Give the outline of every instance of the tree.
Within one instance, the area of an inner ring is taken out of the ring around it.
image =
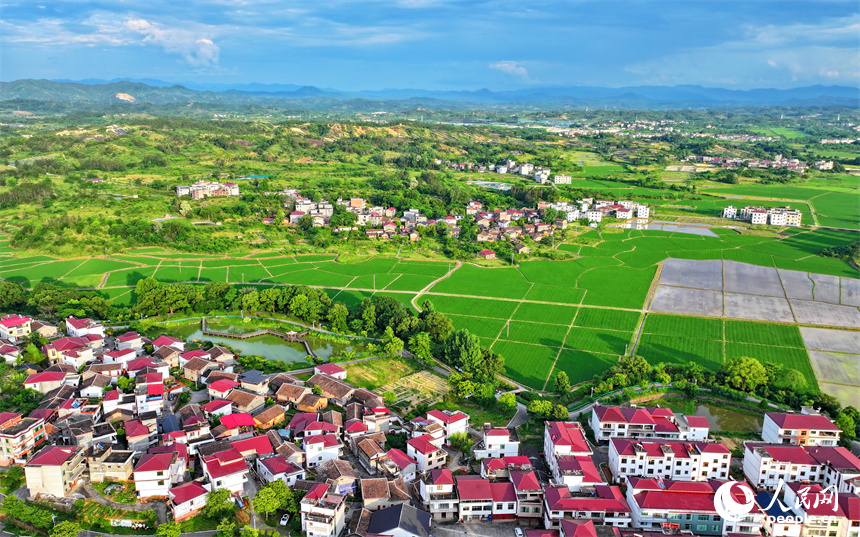
[[[240,537],[258,537],[261,535],[261,531],[253,528],[249,526],[243,526],[240,531]]]
[[[464,455],[469,456],[472,444],[472,440],[467,432],[462,432],[453,434],[449,439],[450,445],[455,449],[464,453]]]
[[[63,521],[55,526],[50,533],[50,537],[77,537],[81,530],[82,529],[80,525],[74,522],[68,521]]]
[[[349,311],[345,305],[339,302],[334,304],[329,310],[327,317],[328,320],[331,324],[332,329],[339,332],[345,331],[347,327],[346,322],[349,315]]]
[[[184,217],[190,212],[192,208],[190,203],[185,200],[183,200],[179,202],[179,206],[178,211],[181,216]]]
[[[313,386],[312,387],[312,393],[317,396],[321,396],[322,394],[322,389],[320,386],[316,385],[315,385]]]
[[[282,481],[275,481],[266,486],[274,491],[280,503],[280,509],[292,514],[298,513],[298,502],[296,497],[292,490]]]
[[[221,537],[231,537],[234,535],[236,528],[236,524],[229,518],[223,518],[218,525],[216,529],[219,533]]]
[[[854,418],[847,412],[843,410],[843,411],[839,413],[833,423],[842,430],[842,435],[846,441],[850,442],[855,437],[856,431],[856,423]]]
[[[161,524],[157,527],[156,534],[162,537],[180,537],[182,533],[181,529],[179,524],[175,522],[168,522],[170,523]]]
[[[559,371],[556,377],[555,382],[555,392],[560,395],[567,393],[570,389],[571,385],[568,374],[564,371]]]
[[[767,384],[768,379],[765,367],[755,358],[741,356],[730,359],[723,364],[721,371],[726,383],[733,388],[749,392],[752,392],[760,386]]]
[[[548,418],[553,413],[553,405],[551,401],[540,399],[533,399],[527,406],[527,413],[534,418],[544,420]]]
[[[449,364],[466,372],[472,373],[476,370],[478,365],[482,358],[480,342],[476,336],[472,334],[467,330],[457,330],[449,335],[443,343],[442,354],[443,359]]]
[[[264,487],[273,491],[279,502],[279,508],[291,514],[294,514],[298,512],[298,504],[294,494],[287,484],[280,480],[276,480]]]
[[[424,326],[424,331],[428,332],[433,340],[437,342],[444,340],[454,329],[450,320],[443,313],[431,310],[423,313],[422,321]],[[424,302],[428,303],[429,301]]]
[[[17,283],[3,281],[5,282],[0,282],[0,309],[12,309],[17,306],[25,304],[26,298],[24,289]]]
[[[652,369],[651,365],[642,356],[634,355],[629,355],[620,357],[618,364],[612,368],[612,373],[619,373],[626,376],[631,385],[639,384],[646,380],[650,374]]]
[[[263,487],[255,496],[253,500],[253,506],[254,510],[267,516],[275,512],[280,506],[280,502],[275,491],[267,487]]]
[[[419,360],[426,362],[430,361],[432,356],[431,351],[431,342],[430,335],[426,332],[420,332],[412,336],[408,341],[408,350]]]
[[[507,411],[512,411],[517,407],[516,397],[513,392],[506,392],[499,396],[498,403],[500,407]]]
[[[35,364],[39,364],[46,358],[33,343],[29,343],[25,349],[23,354],[23,358],[26,363]]]
[[[390,357],[400,356],[402,354],[404,346],[403,341],[395,336],[391,326],[387,326],[381,339],[383,346],[386,355]]]
[[[236,508],[229,490],[225,489],[218,489],[213,491],[208,492],[206,496],[206,503],[204,508],[205,514],[211,518],[234,512]]]
[[[552,414],[552,419],[560,421],[564,421],[569,419],[569,412],[566,407],[560,404],[553,405]]]
[[[788,369],[781,369],[773,382],[774,386],[780,389],[789,390],[795,392],[805,392],[807,387],[807,381],[805,376],[797,369],[790,368]]]
[[[391,405],[397,402],[397,396],[395,392],[391,390],[386,390],[383,396],[385,402],[387,405]]]

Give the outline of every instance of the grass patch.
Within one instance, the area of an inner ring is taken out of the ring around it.
[[[402,378],[419,371],[420,367],[414,361],[403,358],[382,358],[343,366],[347,371],[347,378],[349,383],[359,387],[371,390],[393,383]]]

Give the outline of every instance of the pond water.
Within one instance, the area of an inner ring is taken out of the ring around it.
[[[701,403],[696,405],[696,409],[694,415],[707,417],[713,431],[760,431],[763,425],[763,416],[756,416],[728,408],[720,407],[709,404],[703,404]]]
[[[307,354],[304,346],[300,343],[287,342],[278,337],[270,335],[264,335],[242,340],[204,335],[199,324],[189,324],[170,327],[163,333],[187,340],[201,340],[210,341],[216,344],[228,346],[244,355],[258,355],[271,360],[279,360],[287,362],[297,362],[304,361]],[[326,359],[330,358],[332,354],[342,350],[348,351],[353,350],[352,346],[326,341],[309,335],[305,337],[315,354],[321,358]],[[230,325],[219,323],[208,323],[208,327],[212,330],[234,333],[245,333],[254,331],[259,328]],[[284,331],[288,331],[285,325]]]

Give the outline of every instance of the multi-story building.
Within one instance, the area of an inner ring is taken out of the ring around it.
[[[743,464],[744,475],[753,486],[760,489],[775,490],[781,481],[786,483],[799,482],[819,483],[826,487],[832,486],[840,493],[850,493],[853,487],[853,481],[860,478],[860,459],[843,447],[822,447],[746,442]]]
[[[301,527],[308,537],[338,537],[343,531],[345,524],[345,516],[346,496],[333,494],[328,491],[329,487],[327,484],[317,484],[312,487],[300,502]]]
[[[533,470],[527,471],[511,470],[509,477],[510,481],[513,485],[517,500],[517,517],[527,523],[534,520],[535,526],[539,524],[543,516],[543,509],[544,499],[543,488],[539,482],[536,474]]]
[[[46,441],[45,420],[41,418],[24,418],[21,413],[3,412],[0,415],[0,465],[19,464],[25,464],[31,453]]]
[[[169,492],[172,486],[183,481],[185,468],[184,461],[179,458],[178,453],[164,453],[144,454],[133,469],[133,478],[138,496],[141,500],[149,498],[168,498]]]
[[[221,451],[209,456],[201,457],[204,474],[215,489],[226,489],[234,493],[242,492],[245,484],[248,480],[248,468],[245,459],[237,449],[233,448],[225,451]]]
[[[731,453],[725,445],[714,443],[696,443],[653,441],[642,441],[614,438],[610,441],[609,456],[609,466],[615,482],[624,483],[633,477],[672,479],[676,481],[702,481],[714,479],[728,479],[731,459]]]
[[[722,212],[722,218],[733,219],[737,218],[738,211],[737,207],[731,205],[724,208]]]
[[[123,482],[129,480],[133,472],[133,463],[134,451],[128,450],[115,450],[111,445],[106,448],[90,448],[87,452],[86,456],[90,479],[92,483],[111,482]]]
[[[423,509],[430,512],[434,520],[459,520],[459,498],[454,486],[454,478],[450,469],[436,469],[425,473],[419,483],[419,494]]]
[[[169,492],[169,504],[174,520],[178,522],[191,517],[199,513],[206,504],[206,497],[211,486],[197,481],[190,481],[190,482],[171,488]]]
[[[552,480],[554,484],[563,485],[567,486],[572,492],[577,492],[583,489],[590,488],[604,483],[602,476],[591,458],[587,456],[577,456],[568,455],[557,457],[556,463],[553,467]]]
[[[412,458],[417,462],[417,468],[418,472],[425,472],[444,467],[447,460],[447,453],[442,449],[432,443],[433,438],[428,435],[421,436],[407,440],[407,455]]]
[[[85,337],[89,335],[97,336],[104,339],[104,326],[97,321],[88,318],[78,319],[73,316],[71,316],[65,319],[65,325],[67,334],[72,337]]]
[[[630,526],[632,520],[630,508],[621,491],[618,487],[603,485],[595,487],[593,492],[573,494],[566,486],[551,485],[545,488],[544,525],[547,529],[558,529],[563,520],[591,520],[596,524],[600,524],[623,528]]]
[[[303,441],[304,450],[306,455],[306,464],[308,468],[313,468],[321,464],[327,460],[339,458],[343,447],[341,443],[335,435],[331,434],[318,434],[305,437]]]
[[[645,531],[650,530],[671,534],[689,532],[697,536],[714,536],[725,535],[724,520],[718,513],[715,507],[715,491],[726,481],[712,481],[697,483],[650,479],[631,478],[628,485],[626,500],[631,510],[632,525]],[[759,534],[763,517],[759,511],[752,511],[749,516],[749,525],[738,524],[733,533]],[[743,503],[744,499],[742,491],[737,491],[738,503]]]
[[[227,182],[222,184],[217,182],[209,182],[200,180],[190,185],[180,185],[176,187],[176,193],[178,197],[189,195],[196,200],[204,199],[206,197],[231,197],[240,195],[238,184]]]
[[[765,414],[762,430],[762,438],[766,443],[781,444],[789,444],[813,446],[837,446],[841,431],[831,420],[822,414],[814,413],[810,414],[780,413],[769,412]]]
[[[560,474],[559,458],[567,456],[583,456],[590,457],[593,452],[585,436],[584,430],[580,424],[573,422],[545,422],[544,451],[547,463],[553,475]]]
[[[461,411],[454,412],[438,410],[433,409],[427,413],[427,420],[440,424],[445,430],[445,438],[450,439],[453,434],[466,433],[469,425],[469,416]]]
[[[637,213],[637,218],[642,219],[646,219],[650,218],[650,207],[646,205],[639,204],[636,209]]]
[[[696,441],[706,441],[709,434],[709,424],[706,417],[676,414],[669,408],[624,408],[616,406],[605,406],[597,404],[592,410],[590,425],[598,443],[605,444],[612,438],[629,438],[633,439],[654,438],[673,440]]]
[[[477,460],[485,458],[492,458],[511,457],[519,455],[519,450],[520,442],[515,429],[501,428],[494,428],[485,423],[481,447],[472,451]]]
[[[860,497],[853,495],[835,495],[818,485],[810,485],[796,483],[788,485],[786,489],[783,504],[790,507],[793,515],[804,522],[800,537],[857,537],[860,532]]]
[[[270,483],[276,480],[284,481],[288,486],[293,487],[298,479],[305,479],[306,472],[301,468],[291,463],[282,455],[275,455],[270,457],[257,459],[257,469],[259,477],[266,483]]]
[[[8,340],[15,344],[19,343],[31,333],[31,325],[32,319],[29,317],[11,314],[13,315],[4,315],[0,321],[0,338]]]
[[[560,175],[558,174],[553,177],[553,180],[554,184],[571,184],[572,180],[572,176],[568,175]]]
[[[27,486],[31,496],[36,497],[42,495],[58,497],[66,497],[81,480],[86,467],[83,448],[62,446],[48,446],[35,455],[24,467]]]

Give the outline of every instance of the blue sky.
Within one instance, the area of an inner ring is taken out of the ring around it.
[[[7,81],[22,78],[74,79],[153,78],[167,81],[209,83],[285,83],[351,90],[395,88],[417,88],[451,90],[510,89],[538,86],[589,85],[611,86],[696,84],[728,88],[793,87],[815,84],[860,86],[860,4],[855,0],[814,1],[716,0],[569,0],[389,0],[0,0],[0,79]]]

